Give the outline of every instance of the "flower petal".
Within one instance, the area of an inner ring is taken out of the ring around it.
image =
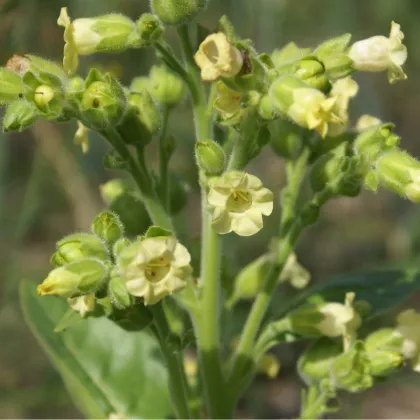
[[[262,229],[263,225],[262,214],[257,210],[251,208],[243,214],[233,217],[232,218],[232,230],[240,236],[249,236],[253,235]]]
[[[272,213],[273,209],[273,195],[272,191],[266,188],[261,188],[252,194],[253,198],[253,203],[252,207],[260,211],[263,215],[268,216]]]
[[[226,202],[228,199],[231,192],[230,188],[221,187],[217,186],[213,186],[215,187],[210,187],[210,190],[207,197],[207,200],[210,205],[214,207],[224,207],[226,206]]]
[[[186,247],[179,243],[177,243],[175,249],[173,253],[174,260],[172,261],[172,265],[175,267],[182,267],[187,266],[190,264],[191,258],[190,254],[187,249]]]
[[[137,269],[133,278],[130,274],[130,266],[126,271],[124,277],[127,290],[130,294],[134,296],[141,297],[145,296],[149,291],[150,284],[145,275],[141,275]]]
[[[213,212],[212,221],[212,226],[217,233],[222,234],[226,234],[232,231],[232,218],[230,214],[225,210],[223,208],[217,207],[216,207]]]

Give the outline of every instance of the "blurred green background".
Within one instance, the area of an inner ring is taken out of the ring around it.
[[[77,124],[58,125],[39,123],[29,131],[21,134],[0,135],[0,418],[67,418],[80,417],[66,393],[59,377],[24,323],[18,303],[18,285],[21,279],[40,282],[50,268],[49,259],[57,239],[69,233],[87,229],[94,214],[103,208],[98,187],[113,175],[102,169],[102,157],[107,146],[98,138],[91,138],[91,150],[86,156],[71,142]],[[403,146],[416,156],[420,157],[420,79],[417,75],[420,69],[420,1],[413,0],[211,0],[208,10],[200,16],[200,23],[213,31],[221,14],[228,14],[242,36],[254,39],[257,50],[269,52],[293,40],[300,46],[314,46],[327,38],[350,32],[355,40],[378,34],[387,35],[392,19],[400,23],[405,34],[409,55],[406,71],[409,80],[390,87],[384,74],[356,75],[361,90],[351,109],[353,121],[362,113],[369,113],[396,124]],[[331,275],[378,265],[415,265],[420,251],[420,208],[384,191],[374,195],[367,192],[356,198],[335,200],[327,205],[318,224],[307,232],[299,245],[298,254],[302,263],[313,273],[313,281],[321,281]],[[109,12],[120,12],[135,19],[148,8],[148,0],[0,0],[0,62],[4,64],[14,54],[32,53],[58,61],[62,58],[62,29],[55,24],[61,6],[68,6],[71,17],[92,16]],[[289,418],[298,414],[300,383],[294,372],[294,363],[302,346],[279,347],[277,353],[282,365],[278,378],[270,381],[261,376],[246,394],[238,409],[237,417]],[[388,382],[361,396],[345,397],[338,417],[361,418],[414,418],[420,415],[420,400],[416,398],[420,385],[420,378],[406,370]],[[184,102],[171,118],[170,132],[175,136],[178,148],[171,168],[191,184],[191,194],[186,211],[179,221],[192,242],[199,238],[199,201],[193,155],[192,121],[188,103]],[[155,58],[152,50],[134,50],[118,55],[84,57],[80,71],[83,76],[91,65],[113,70],[127,85],[134,76],[147,73]],[[274,214],[260,234],[248,239],[227,238],[235,244],[236,255],[227,254],[233,274],[242,265],[264,252],[270,233],[277,223]],[[259,175],[270,188],[277,193],[284,181],[283,169],[277,158],[267,149],[251,164],[250,171]],[[155,165],[155,150],[152,144],[149,159],[151,167]],[[177,44],[173,31],[168,30],[168,36]],[[415,307],[418,301],[415,295],[410,304]]]

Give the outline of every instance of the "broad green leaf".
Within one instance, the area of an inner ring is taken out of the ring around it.
[[[389,310],[402,303],[407,299],[416,291],[420,289],[420,271],[413,269],[397,269],[393,270],[380,270],[357,273],[338,276],[309,288],[277,313],[275,317],[281,317],[287,314],[291,310],[304,303],[311,301],[323,301],[344,302],[345,293],[351,291],[356,294],[356,301],[362,300],[368,302],[370,306],[369,317],[373,317],[378,315],[385,311]]]
[[[67,310],[66,301],[52,297],[37,297],[33,283],[23,282],[20,288],[21,304],[26,321],[39,342],[47,353],[61,375],[66,386],[79,409],[89,418],[106,418],[112,413],[118,413],[127,417],[150,418],[165,418],[172,413],[169,398],[166,371],[160,359],[157,345],[151,336],[143,332],[130,333],[120,328],[106,318],[89,318],[77,325],[72,326],[61,333],[54,333],[54,328]]]

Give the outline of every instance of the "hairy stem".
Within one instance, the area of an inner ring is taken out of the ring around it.
[[[170,333],[168,322],[161,303],[154,304],[150,308],[153,314],[153,318],[155,329],[155,333],[160,344],[161,349],[166,362],[169,373],[170,391],[173,404],[177,414],[177,418],[182,419],[186,419],[190,418],[190,414],[188,406],[188,388],[182,362],[180,353],[174,353],[168,346],[167,338]]]
[[[168,106],[164,106],[162,111],[163,115],[161,132],[159,140],[159,150],[160,160],[159,164],[160,174],[160,187],[162,195],[163,203],[165,209],[169,213],[170,200],[169,199],[170,194],[168,173],[169,165],[167,153],[165,146],[169,115],[170,111]]]

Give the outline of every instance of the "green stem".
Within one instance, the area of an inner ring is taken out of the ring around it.
[[[220,315],[220,281],[221,249],[222,243],[221,238],[213,229],[211,223],[211,213],[208,207],[205,188],[202,188],[202,236],[201,259],[201,281],[203,285],[201,301],[201,312],[194,317],[194,326],[196,331],[205,401],[208,418],[228,418],[232,414],[226,411],[225,402],[225,382],[222,369],[220,350],[220,329],[219,325]],[[184,60],[189,74],[188,84],[192,97],[196,134],[196,140],[209,138],[211,134],[210,125],[210,115],[207,108],[206,94],[204,88],[200,82],[200,76],[193,59],[193,51],[190,43],[187,25],[181,25],[178,29],[184,56]]]
[[[173,232],[174,230],[171,219],[160,202],[158,197],[153,189],[151,180],[144,164],[139,166],[127,147],[119,133],[112,129],[109,129],[101,133],[128,164],[130,172],[138,187],[141,193],[143,201],[153,222],[153,223]]]
[[[296,202],[299,195],[300,187],[305,175],[307,162],[309,156],[309,152],[305,150],[293,166],[289,168],[289,182],[286,188],[286,199],[283,203],[283,211],[281,229],[281,236],[275,261],[272,265],[267,275],[262,289],[258,294],[247,320],[232,361],[230,381],[233,393],[232,397],[234,401],[242,389],[243,383],[243,377],[246,376],[246,370],[252,369],[253,359],[252,354],[256,337],[262,321],[267,310],[276,284],[290,254],[293,250],[304,226],[300,217],[296,217]],[[294,220],[291,224],[289,220]]]
[[[165,146],[166,138],[165,140],[166,135],[169,117],[170,110],[168,106],[164,106],[162,112],[163,116],[162,121],[162,125],[161,134],[159,140],[159,150],[160,160],[159,164],[160,174],[160,185],[162,196],[164,208],[169,212],[169,207],[170,203],[169,198],[169,180],[168,175],[169,163],[167,153]]]
[[[170,333],[169,325],[161,303],[154,304],[150,308],[153,314],[153,319],[155,328],[154,330],[160,344],[161,349],[166,362],[169,373],[169,377],[171,397],[177,414],[177,418],[182,419],[186,419],[190,418],[190,414],[189,410],[187,397],[188,393],[188,388],[180,353],[176,353],[172,352],[167,343],[167,339]]]

